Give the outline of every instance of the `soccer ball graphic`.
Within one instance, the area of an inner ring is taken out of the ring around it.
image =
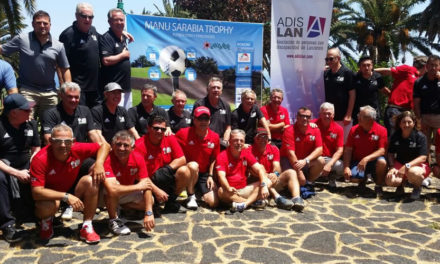
[[[162,71],[171,76],[177,77],[184,73],[186,68],[185,66],[185,62],[186,56],[184,51],[180,48],[176,46],[172,45],[166,47],[160,51],[159,62],[160,67]]]

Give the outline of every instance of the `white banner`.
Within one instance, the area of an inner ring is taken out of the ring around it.
[[[316,118],[321,103],[325,101],[323,74],[332,13],[333,0],[272,0],[271,55],[271,89],[278,88],[284,90],[284,98],[283,105],[290,111],[292,120],[298,108],[302,106],[306,106],[311,108]]]

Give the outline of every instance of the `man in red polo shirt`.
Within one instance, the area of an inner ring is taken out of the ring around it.
[[[319,176],[324,166],[325,162],[321,156],[322,154],[322,141],[320,132],[318,128],[312,128],[309,123],[312,116],[311,110],[306,107],[300,107],[297,113],[296,120],[294,125],[286,129],[283,135],[283,143],[281,151],[282,161],[281,160],[282,169],[285,170],[293,168],[298,172],[298,179],[301,186],[305,185],[307,181],[313,183]]]
[[[190,209],[196,210],[198,207],[195,196],[195,190],[201,193],[203,200],[207,203],[209,207],[213,208],[218,206],[217,187],[213,179],[214,162],[220,151],[220,142],[219,135],[209,128],[211,114],[209,109],[204,106],[199,106],[194,111],[193,115],[192,126],[180,129],[177,133],[176,136],[183,150],[188,163],[185,165],[191,173],[191,180],[187,189],[188,197],[187,208]]]
[[[272,142],[279,148],[281,148],[282,138],[283,133],[285,128],[287,128],[290,124],[289,114],[286,108],[282,107],[281,104],[283,100],[283,91],[280,89],[272,89],[270,96],[270,102],[264,106],[260,108],[264,116],[269,122],[269,127],[271,134],[271,138]]]
[[[143,156],[137,152],[133,152],[134,148],[135,139],[128,131],[123,130],[116,133],[112,140],[112,149],[104,164],[106,179],[104,183],[107,209],[109,216],[109,228],[114,235],[127,235],[132,231],[118,218],[117,211],[118,205],[125,208],[145,211],[143,224],[146,231],[151,231],[155,225],[154,216],[152,211],[153,203],[151,188],[151,184]]]
[[[375,191],[378,197],[383,195],[382,187],[386,174],[387,164],[384,157],[387,144],[387,130],[376,122],[376,113],[375,109],[368,105],[361,108],[358,116],[359,124],[352,127],[348,136],[343,156],[344,170],[344,176],[347,181],[358,182],[360,183],[359,187],[364,188],[368,174],[371,174],[376,182]]]
[[[53,235],[53,229],[52,220],[60,205],[60,200],[73,207],[74,211],[83,211],[84,216],[84,220],[80,234],[80,239],[90,244],[99,242],[101,237],[93,230],[92,221],[98,202],[98,195],[100,183],[105,179],[105,175],[103,164],[110,150],[110,146],[104,141],[100,145],[96,143],[74,143],[72,128],[65,125],[61,124],[54,127],[51,134],[50,144],[37,153],[32,160],[30,169],[32,192],[36,209],[35,214],[41,220],[40,231],[40,237],[45,240],[50,239]],[[83,168],[84,161],[89,158],[96,156],[96,161],[91,175],[86,175],[89,168]]]
[[[323,151],[322,155],[325,161],[325,164],[320,175],[329,178],[329,188],[332,189],[336,188],[336,183],[335,179],[343,176],[343,172],[344,168],[341,159],[343,153],[344,135],[343,128],[333,120],[334,116],[334,105],[325,101],[320,107],[319,118],[315,122],[319,129],[321,134],[323,146]]]
[[[281,172],[280,159],[280,154],[279,149],[275,146],[270,144],[268,140],[268,132],[263,128],[258,128],[256,136],[254,138],[254,143],[249,148],[252,153],[260,164],[264,166],[266,172],[268,177],[272,182],[272,186],[269,191],[279,208],[288,210],[293,209],[301,212],[304,208],[297,203],[295,207],[293,201],[280,195],[279,192],[287,188],[294,200],[298,200],[300,196],[300,186],[298,180],[296,170],[291,169]]]
[[[230,204],[233,203],[230,210],[233,212],[237,211],[242,212],[250,205],[259,199],[266,199],[269,194],[268,188],[270,188],[271,182],[266,179],[266,173],[264,169],[256,160],[249,149],[244,149],[245,141],[245,131],[238,129],[233,129],[230,134],[229,145],[227,149],[223,151],[217,156],[216,165],[216,169],[219,185],[218,194],[220,201]],[[259,181],[249,184],[247,182],[247,171],[248,169],[252,170],[254,174],[258,177]]]
[[[157,203],[165,203],[164,213],[184,213],[185,209],[176,201],[177,196],[185,189],[189,186],[191,174],[186,166],[186,159],[178,142],[174,135],[164,136],[164,134],[167,129],[167,123],[165,118],[159,115],[154,115],[149,118],[148,122],[147,133],[135,142],[135,150],[139,152],[144,158],[147,166],[148,173],[152,182],[152,190],[156,203],[156,208],[155,213],[159,213]]]

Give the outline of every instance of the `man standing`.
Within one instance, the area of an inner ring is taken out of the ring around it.
[[[98,202],[98,195],[100,183],[105,179],[105,173],[103,165],[111,147],[105,142],[100,145],[96,143],[74,143],[73,133],[69,126],[61,124],[53,128],[50,140],[50,144],[37,153],[33,159],[30,167],[32,191],[36,209],[35,214],[41,220],[40,229],[40,238],[44,240],[50,239],[53,235],[53,217],[58,210],[61,200],[74,208],[75,211],[83,211],[84,217],[84,221],[80,233],[80,239],[90,244],[97,243],[100,241],[100,236],[93,230],[92,221]],[[82,168],[84,161],[92,156],[96,156],[96,160],[91,175],[86,175],[89,168]]]
[[[313,183],[319,176],[324,166],[325,162],[321,156],[322,154],[322,141],[320,132],[318,128],[310,126],[310,120],[312,116],[311,110],[306,107],[300,107],[297,113],[295,124],[284,131],[283,138],[283,144],[281,150],[281,156],[283,157],[281,163],[283,170],[292,169],[296,170],[301,187],[305,185],[307,180]]]
[[[127,110],[119,105],[121,98],[122,89],[119,84],[113,82],[107,84],[104,88],[104,102],[99,105],[94,107],[91,112],[93,117],[94,123],[98,133],[102,140],[110,142],[116,133],[121,130],[128,130],[135,138],[139,137],[130,118],[128,116]]]
[[[418,56],[413,58],[413,66],[406,65],[402,65],[390,68],[378,68],[374,70],[384,76],[391,75],[393,79],[393,83],[390,96],[389,94],[388,105],[385,111],[384,123],[390,137],[395,132],[395,118],[401,113],[405,111],[411,111],[413,108],[413,91],[414,83],[419,76],[423,76],[426,71],[425,65],[427,60],[427,56]]]
[[[19,52],[20,56],[19,73],[19,80],[20,91],[27,100],[36,103],[35,108],[37,115],[41,118],[45,110],[46,110],[57,104],[57,97],[54,77],[56,67],[61,71],[61,83],[71,81],[69,65],[63,44],[52,38],[50,34],[50,17],[48,13],[40,10],[34,14],[32,24],[34,31],[17,35],[5,44],[1,45],[1,54],[8,56],[15,52]]]
[[[141,90],[141,101],[138,105],[133,107],[128,110],[128,115],[131,121],[135,125],[135,129],[137,133],[135,137],[136,139],[142,136],[147,133],[147,126],[149,118],[154,115],[159,115],[166,119],[167,123],[167,130],[165,133],[166,137],[171,134],[171,130],[169,126],[168,116],[165,110],[158,106],[154,105],[154,102],[157,97],[157,87],[153,85],[149,84],[145,84]]]
[[[125,16],[123,11],[118,8],[113,8],[108,13],[108,21],[110,28],[107,32],[103,34],[100,43],[100,51],[102,66],[102,83],[105,84],[112,82],[116,82],[122,87],[123,95],[120,105],[127,109],[132,108],[132,96],[130,83],[131,69],[129,58],[130,58],[130,53],[127,46],[127,38],[123,33],[125,25]]]
[[[352,127],[349,134],[345,147],[343,156],[344,170],[344,176],[347,181],[359,182],[362,189],[365,185],[368,173],[372,175],[376,182],[375,191],[378,197],[383,196],[382,186],[384,183],[387,167],[387,163],[384,157],[387,144],[387,130],[376,122],[376,110],[370,106],[365,106],[360,108],[360,111],[358,116],[359,124]]]
[[[208,90],[208,95],[204,98],[197,100],[193,107],[193,115],[195,109],[200,106],[205,106],[210,110],[211,116],[210,128],[220,136],[220,143],[223,148],[226,148],[228,144],[230,131],[231,131],[231,111],[230,106],[227,102],[220,98],[223,90],[223,85],[222,80],[218,77],[211,77],[208,83],[207,92]]]
[[[438,73],[440,70],[440,57],[436,55],[429,55],[426,65],[426,73],[414,83],[414,92],[413,96],[414,100],[414,111],[417,118],[419,121],[421,118],[422,130],[426,137],[427,137],[428,151],[433,141],[433,132],[435,134],[436,130],[440,128],[440,81]],[[428,156],[428,162],[429,160],[429,154]]]
[[[173,105],[168,111],[168,116],[170,123],[170,127],[173,133],[177,133],[181,129],[190,126],[191,122],[191,115],[188,111],[184,109],[187,101],[187,97],[185,93],[178,89],[172,92],[172,100]]]
[[[244,130],[246,134],[245,143],[248,144],[252,144],[257,131],[258,125],[266,129],[270,139],[270,130],[268,125],[266,119],[256,104],[256,96],[255,92],[250,89],[245,89],[241,95],[241,103],[238,108],[233,111],[231,120],[232,122],[232,129],[240,129]]]
[[[201,106],[194,110],[193,126],[181,129],[177,132],[176,136],[184,152],[187,162],[186,166],[191,174],[191,180],[187,189],[188,199],[187,208],[196,210],[198,206],[195,197],[195,191],[199,191],[202,195],[203,200],[207,203],[209,207],[214,208],[218,205],[217,187],[213,179],[214,162],[220,151],[219,135],[210,129],[209,130],[210,116],[211,116],[208,107]]]
[[[104,163],[104,167],[106,175],[106,179],[104,183],[106,194],[106,205],[109,216],[109,227],[112,233],[116,235],[127,235],[132,231],[118,218],[117,209],[118,205],[125,208],[145,211],[143,224],[146,231],[151,231],[155,226],[154,216],[152,211],[153,203],[153,199],[151,189],[151,184],[144,159],[139,153],[133,151],[135,141],[133,136],[124,130],[117,133],[112,140],[112,150]]]
[[[5,88],[8,94],[18,93],[18,90],[14,71],[12,67],[9,63],[5,61],[0,59],[0,92],[2,88]]]
[[[61,100],[61,102],[55,107],[46,111],[43,116],[42,121],[42,125],[44,133],[44,140],[46,145],[49,144],[49,140],[52,129],[57,125],[62,123],[67,125],[72,128],[76,142],[99,142],[100,136],[95,128],[91,112],[87,106],[79,105],[81,94],[81,89],[78,84],[71,82],[66,82],[61,87],[59,93]]]
[[[176,200],[177,196],[185,189],[188,188],[190,181],[190,173],[186,166],[186,160],[182,150],[175,136],[174,135],[164,136],[166,129],[166,120],[160,115],[149,117],[147,134],[135,141],[136,149],[144,158],[147,166],[148,173],[152,181],[152,191],[155,198],[156,206],[160,203],[165,203],[164,213],[170,213],[185,212],[184,210]]]
[[[99,43],[100,35],[92,25],[93,17],[94,19],[93,8],[89,3],[81,3],[77,4],[75,13],[76,21],[62,32],[59,37],[60,42],[64,43],[66,54],[70,64],[70,68],[73,82],[77,83],[81,88],[80,104],[85,105],[91,108],[98,104],[100,99],[102,101],[102,93],[99,89],[100,60],[99,55]]]
[[[271,137],[272,143],[276,145],[280,150],[282,143],[282,136],[285,128],[286,128],[290,125],[290,121],[289,114],[286,108],[284,108],[281,104],[283,100],[283,91],[280,89],[272,89],[270,95],[270,102],[266,105],[260,108],[264,116],[269,122],[269,126]]]
[[[341,159],[343,152],[343,140],[344,136],[342,127],[333,120],[334,116],[334,105],[325,101],[320,107],[320,111],[319,116],[315,123],[319,128],[321,135],[323,143],[323,151],[322,155],[325,161],[325,164],[320,175],[328,178],[329,182],[329,187],[332,189],[336,188],[336,178],[343,177],[343,172],[344,168]]]
[[[352,126],[352,116],[356,95],[352,81],[354,76],[353,72],[341,63],[341,55],[338,48],[332,48],[328,50],[325,60],[329,68],[324,73],[325,97],[326,102],[334,103],[335,109],[335,115],[334,120],[344,128],[344,143]]]
[[[11,197],[15,199],[21,198],[20,203],[14,203],[20,208],[14,208],[17,213],[22,213],[15,216],[19,216],[23,215],[24,211],[31,209],[23,206],[32,199],[30,192],[30,185],[29,162],[32,155],[39,151],[40,147],[40,140],[37,125],[34,120],[29,121],[30,112],[33,105],[26,100],[21,94],[11,94],[4,99],[4,111],[1,117],[0,128],[0,228],[3,234],[3,238],[10,243],[20,241],[22,238],[21,234],[15,228],[15,219],[10,212],[12,202]]]

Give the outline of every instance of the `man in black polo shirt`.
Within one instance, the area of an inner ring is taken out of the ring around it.
[[[125,16],[122,10],[115,7],[108,12],[108,20],[110,28],[102,37],[100,40],[100,51],[102,66],[102,79],[104,84],[111,82],[115,82],[119,84],[123,90],[123,96],[120,105],[127,109],[132,106],[132,98],[130,82],[130,75],[131,68],[129,59],[130,57],[130,53],[127,46],[127,39],[123,32],[125,25]]]
[[[63,123],[71,127],[74,133],[74,137],[77,142],[99,142],[100,138],[94,126],[92,115],[88,107],[87,106],[79,105],[80,99],[81,89],[78,84],[71,82],[66,82],[61,87],[59,93],[61,100],[61,102],[55,107],[46,111],[43,115],[43,122],[44,140],[46,145],[49,144],[52,128],[59,124]]]
[[[107,84],[104,88],[104,102],[99,105],[94,107],[91,112],[93,117],[94,125],[101,139],[110,142],[116,133],[121,130],[128,130],[130,134],[138,136],[133,124],[128,116],[127,110],[119,105],[121,98],[122,89],[119,84],[113,82]]]
[[[334,120],[344,128],[344,143],[352,126],[352,114],[354,106],[356,94],[352,82],[354,76],[353,72],[346,67],[341,62],[341,55],[338,48],[332,48],[328,50],[325,60],[329,68],[324,73],[325,95],[325,101],[334,104],[335,108],[335,115]]]
[[[142,136],[147,133],[147,128],[148,120],[151,116],[155,115],[159,115],[163,117],[167,122],[167,129],[165,133],[166,136],[170,135],[171,131],[168,120],[168,116],[165,110],[153,104],[157,96],[157,87],[153,85],[149,84],[145,84],[141,90],[141,101],[138,105],[133,107],[128,110],[128,115],[132,123],[134,124],[136,132],[135,137],[136,139]]]
[[[372,106],[376,111],[378,115],[376,121],[380,121],[380,112],[379,95],[378,93],[379,91],[387,95],[391,93],[385,85],[382,75],[374,71],[373,70],[373,63],[372,59],[368,56],[364,56],[359,59],[358,65],[359,70],[354,79],[353,84],[355,88],[356,94],[355,106],[353,112],[354,124],[357,124],[357,116],[360,107],[368,105]]]
[[[245,89],[241,95],[241,103],[238,108],[233,111],[231,117],[232,129],[240,129],[244,130],[246,134],[245,141],[246,144],[252,144],[254,140],[258,126],[260,126],[266,129],[269,141],[271,139],[271,135],[269,127],[267,122],[263,114],[259,108],[256,104],[256,95],[254,91],[250,89]]]
[[[59,37],[60,42],[64,43],[66,54],[70,64],[70,69],[72,77],[72,81],[78,84],[81,88],[80,105],[87,105],[90,109],[99,103],[99,100],[102,100],[102,90],[99,92],[99,73],[100,69],[99,44],[100,35],[92,25],[93,17],[94,19],[93,8],[89,3],[79,3],[76,7],[76,21],[62,32]]]
[[[418,120],[421,119],[422,129],[423,132],[427,138],[428,148],[429,151],[432,141],[432,135],[440,126],[440,81],[439,77],[440,67],[440,57],[436,55],[429,55],[426,65],[426,72],[423,77],[419,78],[415,83],[413,92],[414,106],[414,111]]]
[[[208,83],[207,92],[208,90],[208,95],[204,98],[197,100],[193,107],[193,110],[200,106],[204,106],[209,108],[211,115],[210,129],[217,133],[220,137],[220,143],[223,148],[227,148],[231,130],[231,111],[230,106],[227,102],[220,98],[222,93],[223,87],[222,79],[218,77],[211,77]]]
[[[191,124],[191,115],[188,111],[184,109],[187,101],[187,97],[185,93],[178,89],[172,92],[172,100],[173,105],[168,111],[168,116],[170,123],[170,127],[173,133],[177,133],[181,128],[189,127]]]
[[[33,212],[32,208],[25,207],[33,200],[30,194],[30,184],[29,163],[30,157],[40,149],[40,140],[37,125],[34,120],[28,122],[33,104],[31,104],[20,94],[11,94],[4,99],[4,112],[1,117],[0,126],[0,227],[2,230],[4,239],[8,242],[16,242],[22,239],[22,235],[15,230],[15,218],[10,214],[11,204],[11,198],[20,198],[19,202],[15,204],[17,213]]]

